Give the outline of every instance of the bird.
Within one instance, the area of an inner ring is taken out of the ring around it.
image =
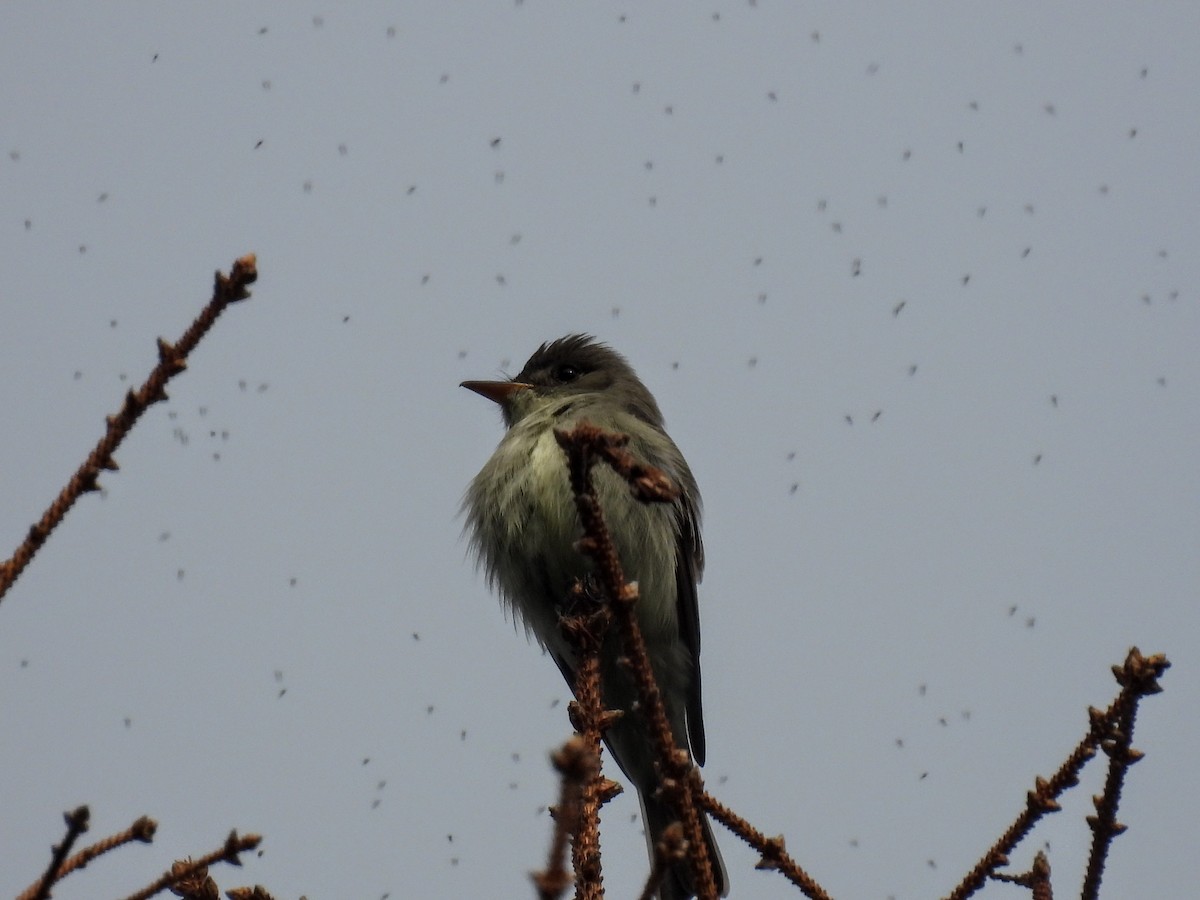
[[[584,422],[629,436],[628,450],[641,461],[663,470],[680,491],[669,504],[643,504],[634,498],[625,482],[605,466],[597,466],[592,474],[600,503],[628,581],[637,582],[639,594],[635,609],[676,745],[688,750],[696,765],[704,764],[706,749],[701,699],[699,615],[697,589],[704,567],[699,487],[683,455],[664,429],[664,419],[655,399],[623,356],[589,334],[571,334],[538,347],[515,378],[498,381],[465,381],[460,385],[498,404],[507,430],[495,451],[469,485],[462,504],[471,550],[487,579],[514,617],[554,660],[568,684],[574,685],[577,656],[559,630],[559,614],[574,584],[588,580],[594,565],[575,548],[582,535],[564,455],[553,433]],[[662,832],[679,817],[659,793],[653,744],[646,720],[637,708],[637,692],[630,673],[619,662],[619,640],[612,634],[601,651],[601,682],[604,705],[624,713],[605,733],[605,741],[619,767],[638,793],[651,863]],[[695,879],[686,860],[671,864],[658,889],[659,900],[681,900],[695,896]],[[702,829],[720,895],[727,895],[728,877],[707,817],[701,814]]]

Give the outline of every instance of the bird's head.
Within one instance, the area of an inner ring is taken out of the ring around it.
[[[554,415],[584,404],[607,401],[616,403],[627,412],[657,427],[662,427],[662,416],[654,399],[623,356],[590,335],[574,334],[540,345],[514,379],[500,381],[465,381],[460,385],[500,404],[507,427],[511,427],[534,411],[554,409]]]

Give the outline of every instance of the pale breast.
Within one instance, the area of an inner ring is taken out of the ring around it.
[[[565,453],[555,439],[549,422],[521,421],[506,434],[499,447],[472,484],[468,497],[468,511],[476,548],[489,578],[522,621],[546,646],[558,647],[558,607],[574,582],[592,570],[592,564],[574,548],[582,533],[568,478]],[[676,510],[671,504],[645,505],[632,498],[628,486],[603,463],[592,470],[599,497],[628,580],[638,582],[641,596],[637,610],[650,639],[677,635],[675,556],[679,534]]]

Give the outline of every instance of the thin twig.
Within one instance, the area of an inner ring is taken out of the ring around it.
[[[1031,869],[1027,872],[1013,875],[1004,873],[994,872],[989,877],[994,880],[1011,883],[1028,888],[1031,893],[1031,900],[1054,900],[1050,878],[1051,872],[1048,859],[1044,851],[1037,851]]]
[[[552,810],[555,827],[547,869],[532,875],[540,896],[546,900],[559,896],[573,880],[578,898],[598,898],[603,895],[599,825],[599,812],[602,805],[622,791],[620,785],[604,777],[601,766],[603,733],[623,714],[618,710],[607,710],[603,707],[600,680],[600,652],[611,621],[611,614],[602,597],[595,596],[577,582],[568,601],[569,615],[562,616],[559,624],[565,638],[576,652],[578,661],[573,687],[576,699],[567,707],[575,733],[551,759],[561,776],[560,803]],[[573,878],[565,871],[565,851],[568,839],[571,843]]]
[[[41,879],[20,895],[20,900],[28,897],[32,900],[47,900],[50,896],[51,887],[61,876],[61,871],[73,845],[80,835],[88,830],[90,814],[89,808],[85,805],[63,814],[68,829],[62,841],[53,847],[52,859]]]
[[[254,834],[240,836],[233,829],[223,846],[196,860],[178,863],[148,886],[128,896],[124,900],[146,900],[158,893],[195,875],[214,863],[223,862],[237,866],[241,865],[238,854],[256,849],[261,842],[261,836]]]
[[[54,529],[82,494],[99,490],[98,478],[102,470],[114,470],[118,468],[113,455],[144,411],[151,405],[168,399],[165,388],[168,381],[186,368],[188,356],[228,304],[250,297],[247,287],[257,279],[256,260],[252,253],[235,261],[228,277],[217,271],[212,298],[192,324],[173,346],[161,338],[157,341],[159,362],[139,389],[128,391],[119,412],[108,417],[106,432],[42,516],[30,529],[12,557],[0,564],[0,601],[2,599]]]
[[[582,786],[598,764],[584,738],[576,733],[550,758],[560,775],[560,802],[551,810],[555,828],[546,869],[531,874],[541,900],[554,900],[562,895],[574,879],[565,867],[567,843],[579,827]]]
[[[1157,680],[1170,665],[1162,653],[1145,658],[1135,646],[1129,651],[1123,666],[1113,666],[1113,673],[1122,689],[1108,717],[1112,724],[1111,734],[1100,741],[1099,747],[1109,758],[1109,766],[1103,793],[1093,799],[1097,813],[1086,818],[1093,832],[1093,839],[1080,900],[1093,900],[1097,898],[1109,848],[1113,838],[1124,831],[1126,827],[1117,821],[1116,816],[1125,776],[1130,767],[1145,755],[1131,746],[1138,705],[1142,698],[1163,690]]]
[[[142,815],[129,828],[89,845],[63,862],[54,875],[54,882],[60,881],[73,872],[84,867],[95,858],[128,843],[135,841],[147,843],[152,842],[157,825],[152,819]],[[17,900],[34,900],[36,886],[32,886],[17,897]]]
[[[787,853],[783,836],[768,837],[739,815],[706,792],[699,796],[700,806],[712,817],[760,853],[762,857],[755,867],[761,870],[777,870],[800,889],[811,900],[832,900],[831,896]]]
[[[1008,864],[1008,855],[1044,815],[1060,810],[1057,799],[1063,792],[1077,784],[1079,772],[1106,741],[1114,741],[1122,719],[1128,714],[1128,728],[1132,728],[1133,716],[1141,697],[1161,691],[1156,679],[1170,665],[1162,654],[1142,658],[1136,647],[1130,650],[1124,667],[1113,666],[1122,690],[1106,711],[1089,708],[1089,731],[1050,779],[1035,778],[1035,789],[1027,793],[1026,807],[1004,833],[948,896],[947,900],[964,900],[974,894],[998,868]],[[1136,758],[1123,761],[1120,778],[1115,777],[1110,764],[1110,777],[1114,780],[1118,795],[1124,770],[1141,755],[1138,751],[1129,750],[1111,757],[1114,764],[1123,756]],[[1099,862],[1089,861],[1089,872],[1096,866],[1096,887],[1111,833],[1104,844]],[[1118,797],[1105,790],[1106,803],[1111,801],[1114,818]],[[1093,857],[1099,845],[1093,841]]]
[[[243,887],[233,888],[226,891],[227,900],[274,900],[267,890],[260,885],[256,885],[252,887]]]
[[[577,899],[582,900],[598,900],[604,894],[599,827],[600,808],[614,793],[607,785],[614,785],[603,777],[601,765],[601,737],[621,715],[620,711],[605,711],[602,698],[600,654],[612,615],[602,599],[590,596],[581,584],[576,584],[570,606],[576,613],[563,618],[559,624],[564,635],[577,652],[578,663],[573,689],[576,698],[569,706],[571,720],[584,745],[586,768],[580,773],[577,816],[573,820],[572,862],[576,878]]]
[[[569,475],[585,537],[578,545],[595,562],[603,590],[611,602],[625,654],[638,688],[641,714],[645,716],[654,743],[663,794],[679,813],[687,840],[697,895],[705,899],[717,897],[715,878],[693,793],[694,780],[688,776],[694,767],[687,752],[676,747],[634,608],[638,596],[636,586],[627,583],[591,478],[591,470],[597,458],[603,459],[628,480],[636,496],[644,502],[669,502],[677,496],[677,490],[666,475],[655,468],[637,462],[624,448],[629,439],[627,435],[608,433],[584,421],[571,431],[555,430],[556,438],[568,455]]]

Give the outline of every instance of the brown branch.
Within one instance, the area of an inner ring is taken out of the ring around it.
[[[1111,732],[1098,745],[1109,758],[1109,766],[1103,793],[1093,799],[1097,813],[1086,818],[1093,832],[1092,845],[1080,900],[1095,900],[1098,894],[1109,848],[1113,838],[1124,831],[1126,827],[1117,821],[1116,816],[1125,776],[1130,767],[1145,755],[1131,746],[1133,731],[1139,702],[1143,697],[1162,692],[1157,680],[1170,665],[1162,653],[1145,657],[1133,646],[1122,666],[1113,666],[1114,676],[1122,688],[1107,717],[1111,725]]]
[[[135,841],[151,843],[158,824],[151,819],[143,815],[133,823],[129,828],[89,845],[63,862],[54,875],[53,882],[58,882],[74,871],[83,868],[95,858],[128,843]],[[17,900],[32,900],[37,895],[33,892],[41,885],[31,887],[18,896]]]
[[[565,638],[576,651],[579,661],[573,685],[576,699],[569,704],[569,715],[576,734],[551,758],[561,776],[560,803],[553,811],[556,825],[547,870],[532,874],[541,898],[558,897],[573,880],[580,898],[602,896],[602,879],[599,816],[601,806],[621,791],[620,785],[603,777],[601,765],[602,736],[622,714],[620,710],[606,710],[603,706],[600,682],[600,653],[612,616],[603,600],[587,591],[582,584],[576,583],[566,606],[572,613],[562,616],[559,624]],[[573,879],[564,869],[567,839],[572,843]]]
[[[1044,852],[1038,851],[1034,859],[1031,869],[1027,872],[1014,875],[996,872],[989,875],[993,880],[1011,883],[1028,888],[1031,893],[1032,900],[1053,900],[1053,895],[1050,877],[1051,872],[1049,862]]]
[[[98,479],[102,470],[114,470],[118,468],[113,455],[144,411],[153,404],[167,399],[165,388],[170,379],[185,369],[188,356],[227,306],[250,296],[246,287],[257,279],[256,260],[252,253],[235,261],[228,277],[217,272],[212,298],[200,314],[173,346],[161,338],[157,341],[159,362],[139,389],[128,391],[119,412],[108,417],[106,432],[42,516],[30,529],[12,557],[0,564],[0,601],[50,535],[81,495],[99,489]]]
[[[550,810],[555,823],[554,833],[546,869],[531,874],[541,900],[554,900],[562,895],[575,879],[565,868],[567,843],[578,830],[580,819],[582,786],[591,776],[593,770],[599,768],[599,761],[592,753],[585,739],[578,734],[573,736],[550,758],[560,775],[560,802]]]
[[[662,471],[637,462],[624,448],[630,438],[626,435],[609,433],[583,421],[572,431],[555,430],[556,438],[567,454],[569,475],[585,537],[579,543],[580,549],[594,560],[603,590],[611,603],[622,645],[638,688],[641,713],[645,716],[654,742],[663,794],[679,813],[688,843],[688,852],[698,895],[703,898],[717,898],[715,878],[693,792],[696,780],[688,776],[694,768],[687,752],[675,746],[660,691],[656,682],[634,609],[638,596],[636,586],[627,584],[617,552],[609,533],[590,472],[597,458],[603,459],[628,481],[636,497],[644,502],[669,502],[677,496],[677,489]]]
[[[600,656],[605,634],[611,622],[611,613],[602,599],[590,595],[581,584],[576,584],[569,604],[576,614],[562,618],[560,628],[577,652],[579,662],[573,687],[576,699],[568,706],[572,723],[584,743],[586,767],[579,782],[579,807],[573,830],[572,859],[578,900],[598,900],[603,894],[599,819],[600,807],[620,790],[602,775],[601,739],[604,733],[621,715],[620,711],[605,710],[602,698]]]
[[[52,859],[41,879],[21,894],[17,900],[47,900],[50,896],[51,887],[61,876],[62,870],[72,847],[80,835],[88,830],[90,814],[89,808],[84,805],[64,814],[67,831],[62,841],[53,847]]]
[[[259,885],[253,887],[242,887],[229,889],[226,893],[228,900],[274,900],[266,889]]]
[[[787,853],[783,836],[769,838],[743,818],[705,791],[699,797],[700,806],[712,817],[760,853],[762,857],[755,867],[761,870],[776,870],[798,887],[811,900],[832,900],[829,894]]]
[[[237,866],[241,865],[239,854],[257,848],[262,838],[256,834],[240,836],[233,829],[223,846],[196,860],[177,861],[172,868],[146,887],[128,896],[125,900],[145,900],[170,887],[185,883],[199,875],[202,881],[206,876],[206,869],[214,863],[223,862]]]
[[[204,867],[193,871],[191,859],[174,861],[171,873],[180,873],[180,880],[169,887],[171,893],[183,900],[219,900],[220,889],[215,880],[209,875],[208,868]]]
[[[641,713],[646,716],[655,745],[661,789],[680,814],[699,896],[715,897],[713,874],[700,828],[700,809],[709,814],[763,854],[757,868],[779,870],[813,900],[829,900],[829,894],[787,855],[782,837],[769,838],[704,791],[697,771],[686,752],[676,747],[633,608],[637,598],[637,586],[627,584],[590,476],[597,457],[628,481],[636,497],[644,502],[669,502],[677,497],[677,491],[664,472],[637,462],[625,448],[629,438],[582,423],[571,432],[556,430],[556,438],[567,454],[570,479],[585,537],[579,543],[580,550],[593,558],[605,597],[610,598],[626,657],[638,687]],[[1052,900],[1049,861],[1039,852],[1029,873],[1007,876],[996,871],[1044,815],[1059,810],[1058,797],[1078,783],[1079,773],[1101,748],[1110,759],[1104,793],[1094,798],[1097,814],[1087,818],[1094,835],[1082,896],[1084,900],[1095,900],[1111,840],[1126,828],[1115,819],[1126,771],[1144,755],[1130,745],[1140,698],[1160,692],[1157,680],[1170,665],[1162,654],[1143,657],[1136,647],[1131,649],[1123,665],[1112,667],[1122,690],[1106,711],[1089,708],[1089,731],[1050,778],[1036,778],[1034,789],[1027,793],[1025,809],[948,896],[948,900],[965,900],[979,890],[989,877],[1027,886],[1036,900]],[[643,893],[648,896],[660,880],[670,848],[656,848],[654,867]]]
[[[1124,666],[1114,666],[1114,672],[1123,689],[1106,711],[1089,708],[1089,731],[1050,779],[1035,778],[1035,789],[1027,793],[1026,808],[948,896],[947,900],[964,900],[974,894],[997,868],[1008,864],[1008,855],[1044,815],[1060,810],[1057,799],[1064,791],[1078,784],[1078,774],[1100,746],[1110,755],[1110,783],[1097,806],[1098,810],[1109,809],[1107,824],[1094,826],[1093,859],[1089,860],[1089,876],[1095,867],[1095,886],[1097,890],[1108,843],[1124,827],[1117,827],[1115,811],[1125,770],[1142,755],[1127,745],[1137,705],[1141,697],[1161,691],[1156,679],[1170,665],[1161,653],[1145,658],[1134,647],[1130,651]],[[1123,750],[1117,736],[1127,730]],[[1113,765],[1120,766],[1120,775],[1114,774]],[[1110,833],[1101,841],[1101,831]]]

